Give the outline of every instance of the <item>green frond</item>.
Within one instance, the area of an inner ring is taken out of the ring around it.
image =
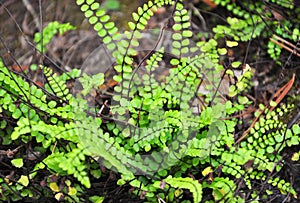
[[[183,178],[169,177],[165,179],[166,183],[171,185],[173,187],[184,189],[188,189],[193,195],[194,202],[197,203],[201,202],[202,198],[202,185],[196,180],[192,180],[194,179],[187,177],[189,178]]]
[[[37,42],[36,47],[40,52],[45,53],[47,49],[46,50],[46,46],[57,33],[61,34],[62,36],[65,32],[76,29],[77,28],[73,26],[69,23],[65,23],[63,24],[56,22],[58,21],[52,21],[54,22],[50,22],[43,30],[42,33],[35,33],[34,37],[34,41],[36,44]]]

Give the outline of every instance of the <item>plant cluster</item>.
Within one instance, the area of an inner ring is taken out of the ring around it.
[[[104,9],[95,0],[76,0],[77,4],[94,29],[103,40],[103,44],[114,59],[113,69],[116,73],[113,78],[116,83],[113,94],[105,101],[99,100],[95,93],[102,95],[100,86],[104,84],[106,78],[103,73],[91,75],[77,69],[59,75],[50,68],[41,66],[45,82],[42,88],[26,77],[13,72],[1,61],[0,66],[0,115],[2,119],[0,125],[2,146],[15,145],[15,150],[6,150],[2,156],[8,171],[13,169],[14,173],[0,174],[0,197],[1,201],[36,200],[42,198],[54,198],[59,201],[74,202],[90,201],[101,202],[106,194],[87,197],[85,192],[104,176],[104,167],[118,173],[117,184],[121,187],[129,186],[132,195],[149,202],[261,202],[279,194],[297,199],[297,194],[289,181],[278,176],[284,162],[283,149],[292,146],[298,146],[300,129],[298,124],[289,125],[282,120],[295,106],[270,102],[272,107],[261,107],[256,114],[257,121],[241,141],[236,142],[241,135],[239,131],[242,125],[242,117],[240,113],[245,111],[252,103],[246,95],[252,85],[251,81],[253,72],[250,66],[239,61],[232,61],[228,64],[222,63],[222,58],[227,56],[227,48],[239,46],[239,40],[248,41],[254,34],[261,35],[254,27],[261,30],[260,18],[250,11],[239,14],[247,19],[228,18],[229,28],[220,25],[216,27],[214,37],[205,41],[195,40],[191,27],[190,16],[182,1],[164,0],[149,1],[132,13],[133,21],[128,23],[129,31],[121,34]],[[136,56],[140,54],[139,50],[149,20],[159,8],[166,6],[174,10],[164,27],[148,32],[156,36],[157,43],[139,60]],[[75,29],[68,24],[59,24],[55,22],[44,29],[43,34],[49,33],[49,39],[42,43],[41,36],[36,35],[36,42],[41,52],[54,34],[59,30]],[[240,7],[229,1],[219,2],[237,14],[242,11]],[[75,91],[71,92],[68,86],[72,86]],[[238,30],[244,30],[241,36]]]
[[[295,5],[292,0],[282,1],[275,1],[271,0],[263,1],[241,1],[219,0],[214,0],[215,3],[224,7],[234,15],[227,17],[227,25],[217,25],[213,30],[216,36],[221,36],[228,35],[232,37],[237,41],[248,41],[260,37],[267,38],[271,38],[268,42],[267,46],[268,48],[268,53],[272,59],[276,60],[280,65],[285,59],[279,60],[282,50],[282,42],[277,42],[271,39],[273,35],[277,35],[282,38],[287,40],[294,44],[298,43],[300,38],[299,27],[300,24],[299,17],[300,8]],[[298,51],[292,49],[287,50],[292,53]]]

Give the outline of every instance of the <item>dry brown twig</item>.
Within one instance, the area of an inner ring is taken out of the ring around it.
[[[300,57],[300,48],[299,48],[286,40],[274,34],[273,35],[271,39],[270,37],[270,41],[271,41],[281,47],[285,49],[295,55],[299,57]]]
[[[23,145],[20,146],[12,150],[11,149],[5,150],[0,150],[0,155],[5,155],[9,158],[13,158],[14,154],[18,152],[18,151]]]

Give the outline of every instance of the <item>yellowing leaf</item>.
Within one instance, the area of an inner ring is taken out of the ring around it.
[[[4,179],[5,183],[9,184],[10,186],[11,184],[10,179],[6,176]]]
[[[291,158],[292,161],[298,161],[300,157],[299,158],[299,153],[294,153]]]
[[[182,194],[182,190],[180,189],[176,189],[174,193],[175,197],[177,197],[181,195]]]
[[[56,182],[51,182],[49,185],[50,189],[55,192],[59,192],[59,190],[60,192],[59,187]]]
[[[226,41],[226,45],[229,47],[233,47],[238,46],[238,42],[234,41]]]
[[[68,187],[68,195],[75,195],[77,192],[76,188],[72,187]]]
[[[29,180],[27,176],[23,175],[22,175],[18,181],[18,183],[19,183],[25,186],[25,187],[28,186],[29,182]]]
[[[214,171],[212,169],[209,165],[209,167],[207,167],[202,171],[202,175],[205,176],[206,176],[210,173]]]
[[[224,55],[227,54],[227,49],[225,48],[218,48],[218,52],[220,55]]]
[[[227,191],[223,189],[218,189],[218,190],[222,195],[222,197],[226,195]]]
[[[64,193],[59,192],[61,193],[57,193],[55,196],[55,200],[56,198],[58,202],[59,201],[63,200],[64,195],[62,194]]]
[[[21,168],[22,167],[24,163],[23,164],[23,159],[22,158],[19,158],[11,160],[12,165],[18,168]]]

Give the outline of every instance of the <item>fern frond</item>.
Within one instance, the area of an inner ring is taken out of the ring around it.
[[[58,77],[56,73],[53,73],[53,70],[50,68],[46,67],[42,67],[43,72],[45,76],[48,81],[46,85],[45,84],[45,89],[50,93],[59,98],[63,98],[67,100],[65,102],[71,98],[71,96],[68,89],[67,88],[66,84],[66,80],[64,80],[59,77]]]
[[[190,190],[190,191],[193,195],[194,202],[197,203],[201,202],[202,198],[202,186],[197,180],[193,180],[193,179],[188,177],[184,178],[178,178],[169,176],[169,177],[165,179],[166,183],[170,184],[173,187],[177,188],[186,189]]]

